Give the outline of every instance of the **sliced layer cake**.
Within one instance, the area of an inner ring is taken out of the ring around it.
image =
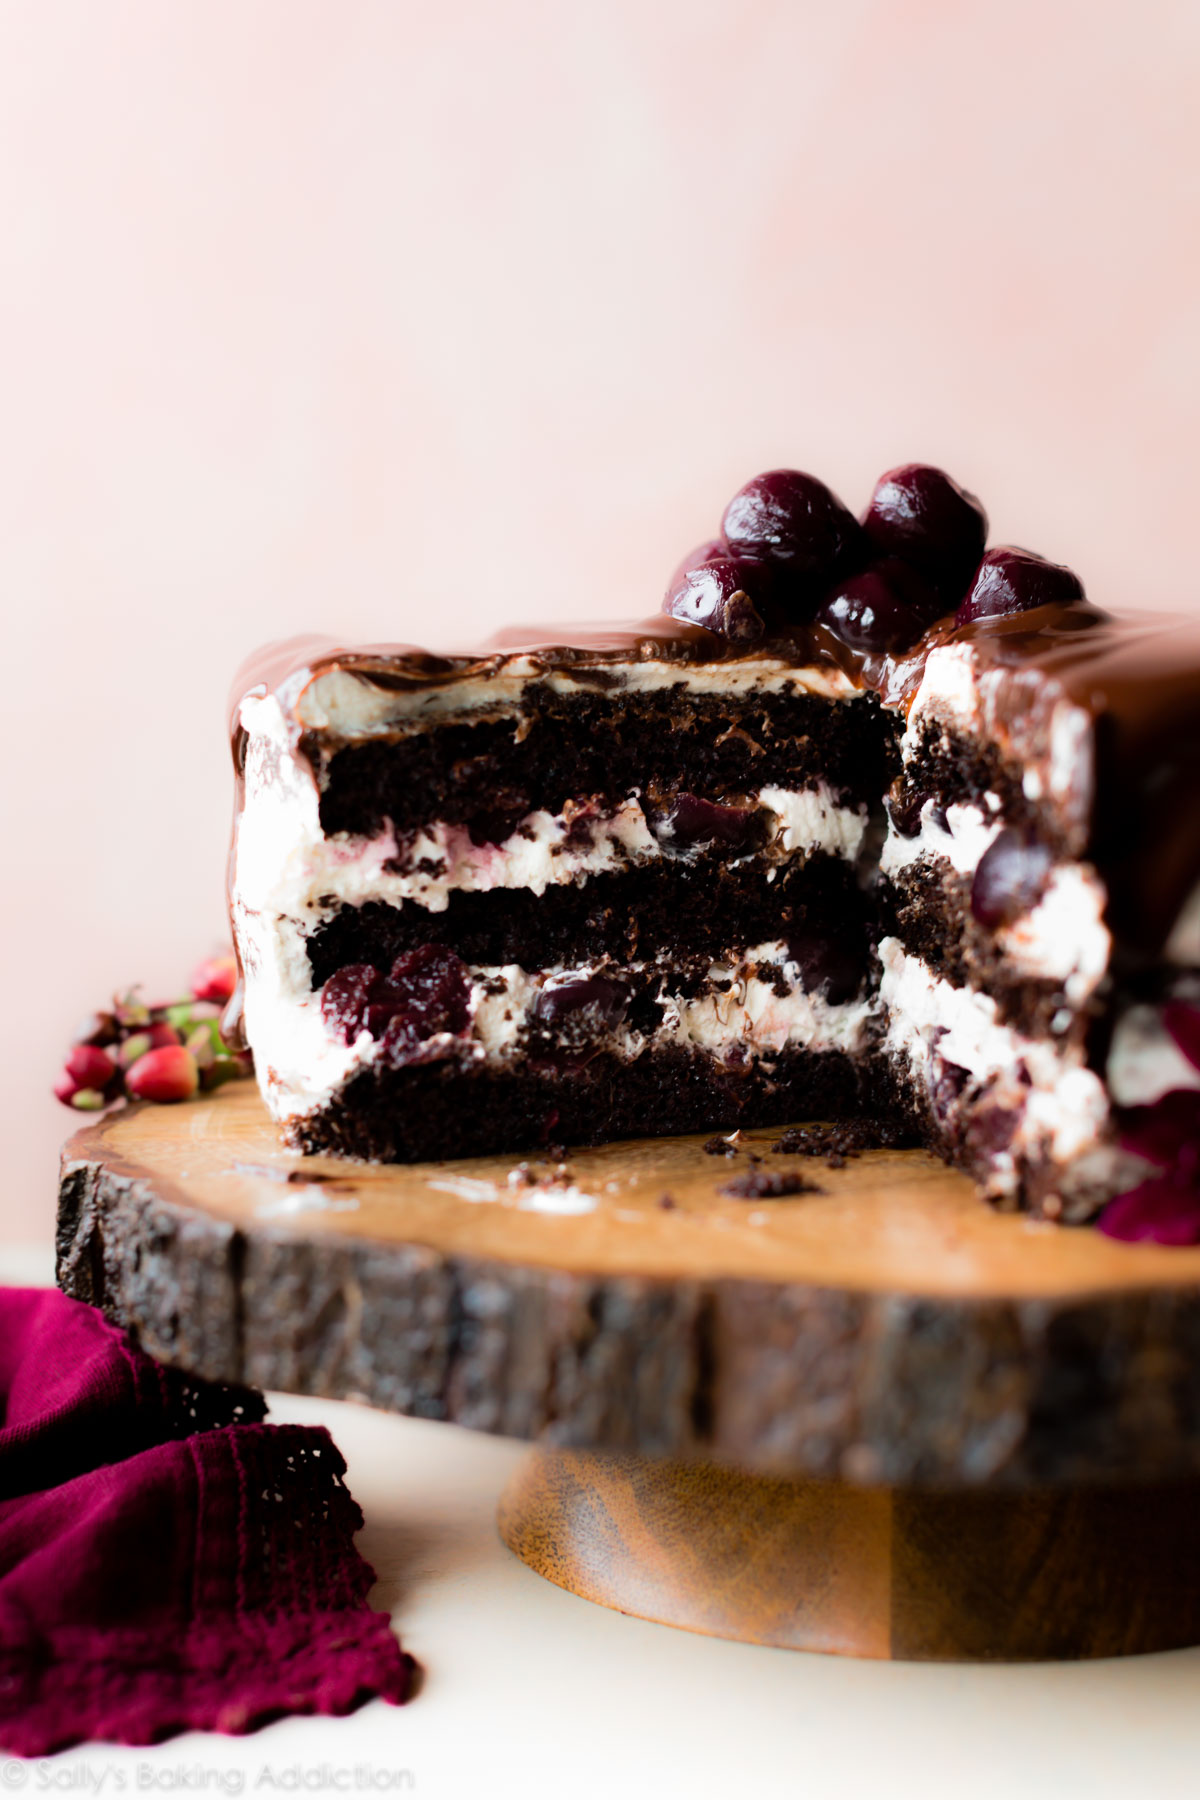
[[[238,684],[234,741],[240,793],[230,897],[244,985],[235,1004],[269,1106],[296,1145],[383,1160],[442,1157],[623,1135],[721,1129],[859,1112],[900,1120],[972,1172],[992,1198],[1055,1216],[1084,1217],[1131,1177],[1113,1115],[1182,1079],[1162,1010],[1200,962],[1186,903],[1199,877],[1200,636],[1177,621],[1110,621],[1088,604],[1070,572],[1009,548],[985,553],[983,509],[939,472],[910,466],[885,476],[860,524],[813,478],[782,471],[749,484],[728,508],[721,536],[684,561],[658,618],[636,627],[507,635],[468,655],[297,642],[260,658]]]

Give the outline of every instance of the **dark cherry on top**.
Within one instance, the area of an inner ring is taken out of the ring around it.
[[[750,644],[764,636],[765,625],[751,595],[761,581],[758,564],[736,560],[729,555],[711,554],[699,563],[686,559],[673,581],[662,606],[664,611],[684,621],[707,629],[735,644]]]
[[[882,653],[910,648],[942,610],[936,592],[913,567],[892,556],[834,585],[815,615],[815,623],[824,624],[850,648],[868,653]]]
[[[1083,598],[1083,586],[1070,570],[1010,545],[985,551],[987,516],[979,500],[939,468],[916,463],[897,466],[879,479],[860,525],[825,484],[800,470],[774,470],[755,477],[738,491],[726,509],[721,535],[702,544],[680,563],[663,601],[663,611],[738,645],[752,646],[773,629],[816,621],[856,653],[885,654],[908,650],[934,621],[953,612],[957,625]]]
[[[677,618],[706,628],[734,643],[751,644],[763,636],[769,624],[806,623],[827,584],[840,569],[865,560],[865,541],[860,526],[840,500],[819,479],[795,470],[774,470],[758,476],[741,488],[726,508],[721,537],[703,543],[680,564],[668,588],[662,610]]]
[[[969,591],[956,613],[956,623],[964,624],[987,618],[1008,615],[1046,605],[1084,599],[1084,588],[1078,577],[1067,567],[1050,562],[1034,553],[1012,546],[999,546],[987,552],[982,558]]]
[[[858,546],[861,534],[856,520],[828,487],[813,476],[787,469],[760,474],[742,487],[727,506],[722,525],[723,538],[735,555],[754,558],[779,567],[795,582],[809,584],[824,581]]]
[[[888,472],[879,479],[863,519],[863,529],[880,555],[900,558],[923,574],[944,598],[943,610],[948,611],[961,600],[984,551],[988,518],[980,501],[938,468],[920,464],[906,464]]]

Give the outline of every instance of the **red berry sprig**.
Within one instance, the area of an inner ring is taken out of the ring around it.
[[[232,956],[208,958],[192,972],[190,999],[151,1005],[141,1002],[137,987],[113,999],[112,1010],[94,1013],[82,1022],[53,1093],[62,1103],[81,1111],[98,1111],[127,1098],[163,1103],[186,1100],[253,1072],[252,1057],[227,1047],[219,1031],[220,1010],[233,994],[238,974]]]

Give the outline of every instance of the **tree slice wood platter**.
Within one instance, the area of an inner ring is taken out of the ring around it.
[[[510,1157],[384,1168],[302,1157],[281,1147],[255,1090],[243,1082],[186,1105],[120,1110],[80,1131],[65,1150],[60,1203],[60,1284],[134,1332],[153,1355],[211,1378],[339,1398],[574,1449],[713,1461],[772,1476],[838,1478],[860,1484],[1007,1489],[1194,1476],[1200,1469],[1200,1251],[1120,1246],[1091,1231],[1060,1229],[989,1211],[964,1180],[921,1152],[871,1152],[834,1171],[818,1160],[771,1155],[778,1131],[748,1133],[737,1157],[705,1155],[701,1138],[633,1141],[569,1153],[567,1171]],[[751,1168],[751,1150],[767,1169],[801,1172],[822,1190],[776,1199],[735,1198],[721,1188]]]

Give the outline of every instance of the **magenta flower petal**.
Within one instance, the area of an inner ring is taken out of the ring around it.
[[[1184,1055],[1193,1066],[1200,1070],[1200,1006],[1177,1000],[1167,1002],[1163,1010],[1163,1021],[1166,1029]]]
[[[1200,1190],[1163,1179],[1155,1179],[1143,1183],[1109,1202],[1097,1221],[1098,1229],[1112,1238],[1127,1242],[1148,1242],[1173,1246],[1200,1244]]]
[[[1151,1105],[1128,1109],[1122,1113],[1120,1140],[1124,1149],[1164,1168],[1173,1167],[1187,1151],[1194,1153],[1200,1145],[1200,1090],[1182,1089],[1169,1092]]]

